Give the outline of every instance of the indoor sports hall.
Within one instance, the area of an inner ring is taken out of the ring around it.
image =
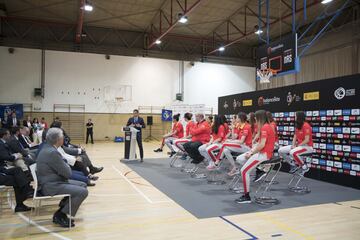
[[[170,240],[263,240],[318,240],[359,239],[360,231],[360,0],[6,0],[0,0],[0,240]]]

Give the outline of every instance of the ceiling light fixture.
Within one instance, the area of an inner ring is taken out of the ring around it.
[[[161,44],[161,40],[159,39],[158,39],[154,42],[158,45]]]
[[[226,49],[224,48],[226,47],[222,46],[217,49],[221,52],[222,52]]]
[[[179,22],[184,24],[187,23],[188,19],[188,17],[186,16],[181,16],[179,20]]]
[[[334,0],[321,0],[323,1],[320,3],[325,4],[332,2]]]
[[[89,1],[85,1],[84,10],[89,12],[93,11],[93,7]]]

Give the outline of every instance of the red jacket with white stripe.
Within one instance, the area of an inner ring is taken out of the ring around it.
[[[191,130],[190,128],[190,133],[192,137],[192,141],[194,142],[199,141],[204,144],[210,141],[210,139],[211,129],[209,123],[205,120],[202,121],[197,123],[196,124]]]

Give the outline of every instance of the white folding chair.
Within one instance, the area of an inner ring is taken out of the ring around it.
[[[33,199],[35,212],[37,209],[38,211],[41,206],[41,201],[44,200],[52,200],[57,198],[61,198],[68,197],[69,199],[69,212],[70,216],[69,227],[69,231],[71,228],[71,195],[69,194],[62,194],[51,196],[37,196],[38,188],[38,182],[36,172],[36,167],[37,163],[30,165],[30,169],[34,182],[33,186],[34,190],[34,194]],[[29,226],[31,223],[31,219],[33,212],[33,210],[32,209],[29,218]]]
[[[8,196],[9,193],[9,198],[11,202],[12,200],[12,192],[13,188],[9,186],[1,185],[0,186],[0,213],[2,213],[3,207],[3,205],[7,205],[3,203],[3,199],[7,200]],[[6,201],[5,202],[6,204]]]

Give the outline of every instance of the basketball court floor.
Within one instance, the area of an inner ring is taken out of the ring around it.
[[[234,239],[238,240],[257,239],[358,239],[360,232],[360,198],[344,201],[326,203],[286,208],[248,213],[209,217],[197,217],[180,205],[173,199],[157,188],[138,174],[139,165],[123,164],[119,160],[123,153],[123,145],[115,143],[98,143],[86,146],[88,153],[95,163],[105,167],[96,186],[89,189],[90,193],[76,217],[76,227],[69,231],[65,229],[54,227],[51,222],[52,212],[57,208],[56,204],[42,208],[39,215],[29,224],[29,213],[14,214],[7,206],[3,206],[0,219],[0,239],[30,239],[39,240],[60,239],[64,240],[73,239],[123,239],[146,239],[150,240],[157,239]],[[178,169],[171,169],[168,164],[159,164],[159,158],[166,158],[166,153],[159,154],[151,152],[159,143],[145,143],[146,157],[143,169],[147,164],[155,165],[165,171],[173,172]],[[204,198],[199,199],[193,196],[193,202],[201,201],[200,205],[206,206],[207,202]],[[183,181],[190,177],[183,173]],[[229,196],[229,203],[237,196]],[[238,205],[238,208],[246,208],[246,205]],[[173,188],[174,194],[179,189]],[[209,201],[213,197],[209,195]],[[31,206],[31,201],[27,202]]]

